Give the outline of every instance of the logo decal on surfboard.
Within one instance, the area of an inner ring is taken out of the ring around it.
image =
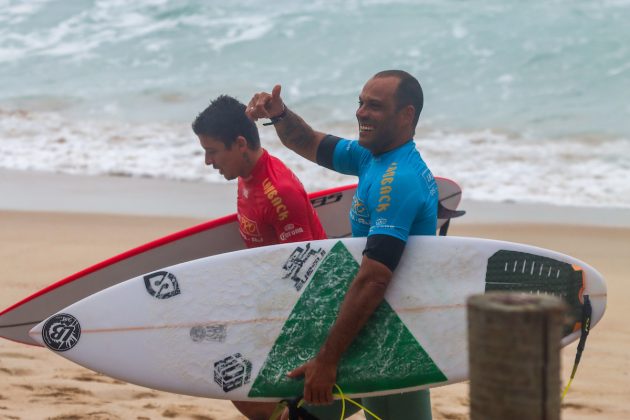
[[[190,331],[190,336],[193,342],[209,341],[215,341],[222,342],[225,340],[227,333],[227,329],[226,325],[222,324],[216,324],[214,325],[200,325],[192,327]]]
[[[333,194],[321,197],[316,198],[311,200],[311,205],[312,203],[313,208],[315,208],[335,203],[339,201],[343,198],[343,192],[338,192]]]
[[[42,338],[47,347],[54,351],[63,352],[72,348],[78,343],[81,333],[81,328],[77,319],[73,315],[61,313],[54,316],[47,320],[42,329]]]
[[[285,279],[289,278],[294,281],[294,286],[297,291],[300,291],[303,286],[312,276],[319,263],[324,257],[326,255],[326,251],[321,248],[315,249],[310,249],[310,243],[307,243],[305,247],[303,248],[299,246],[293,251],[282,267],[285,273],[282,278]]]
[[[180,291],[176,277],[171,273],[164,271],[152,273],[144,276],[144,280],[146,289],[150,295],[158,299],[167,299],[180,294]]]
[[[252,365],[246,358],[245,360],[239,352],[234,354],[214,363],[214,381],[227,393],[246,384],[250,381]]]

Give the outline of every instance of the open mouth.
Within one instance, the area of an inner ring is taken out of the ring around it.
[[[370,125],[364,124],[360,124],[359,127],[359,131],[362,132],[370,132],[374,130],[374,127]]]

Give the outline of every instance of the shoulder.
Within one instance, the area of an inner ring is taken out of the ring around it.
[[[341,139],[336,146],[334,154],[334,165],[335,169],[345,173],[346,172],[356,175],[372,161],[373,157],[372,153],[367,149],[359,144],[360,143],[356,140]]]
[[[433,175],[421,158],[417,154],[417,158],[411,156],[407,154],[398,157],[389,164],[382,168],[378,179],[374,180],[380,184],[378,191],[379,195],[386,194],[406,202],[421,201],[426,200],[426,196],[433,196],[433,191],[437,189]]]
[[[267,170],[272,169],[275,171],[286,171],[291,172],[291,170],[287,167],[285,163],[274,155],[268,154],[267,166]]]
[[[271,179],[274,184],[280,184],[287,180],[291,180],[296,177],[291,169],[287,167],[285,163],[281,160],[273,155],[269,154],[266,166],[265,177]]]
[[[262,186],[263,190],[266,194],[270,192],[284,197],[291,198],[305,196],[306,194],[304,187],[299,179],[281,160],[270,155],[268,171],[267,172],[262,180]]]
[[[368,149],[360,145],[358,140],[353,140],[342,138],[337,142],[335,153],[349,153],[357,155],[361,155],[366,154],[372,156]]]
[[[420,188],[427,185],[427,183],[435,183],[432,173],[416,148],[414,142],[412,141],[407,149],[403,150],[398,160],[399,162],[399,170],[402,175],[401,179],[417,183]]]

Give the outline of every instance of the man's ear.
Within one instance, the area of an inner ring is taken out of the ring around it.
[[[401,112],[405,119],[406,122],[407,120],[409,124],[412,124],[415,116],[415,109],[413,105],[406,105],[401,111]]]
[[[241,151],[248,148],[248,144],[247,141],[244,136],[240,135],[238,135],[234,143],[238,148]]]

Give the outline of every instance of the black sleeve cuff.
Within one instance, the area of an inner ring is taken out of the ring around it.
[[[325,167],[329,169],[334,170],[333,164],[333,160],[335,148],[337,144],[341,139],[338,137],[329,134],[324,137],[320,143],[317,150],[316,156],[316,160],[319,165]]]
[[[393,236],[381,234],[377,234],[368,236],[366,246],[363,252],[363,255],[380,262],[386,266],[393,272],[397,266],[404,250],[406,242]]]

